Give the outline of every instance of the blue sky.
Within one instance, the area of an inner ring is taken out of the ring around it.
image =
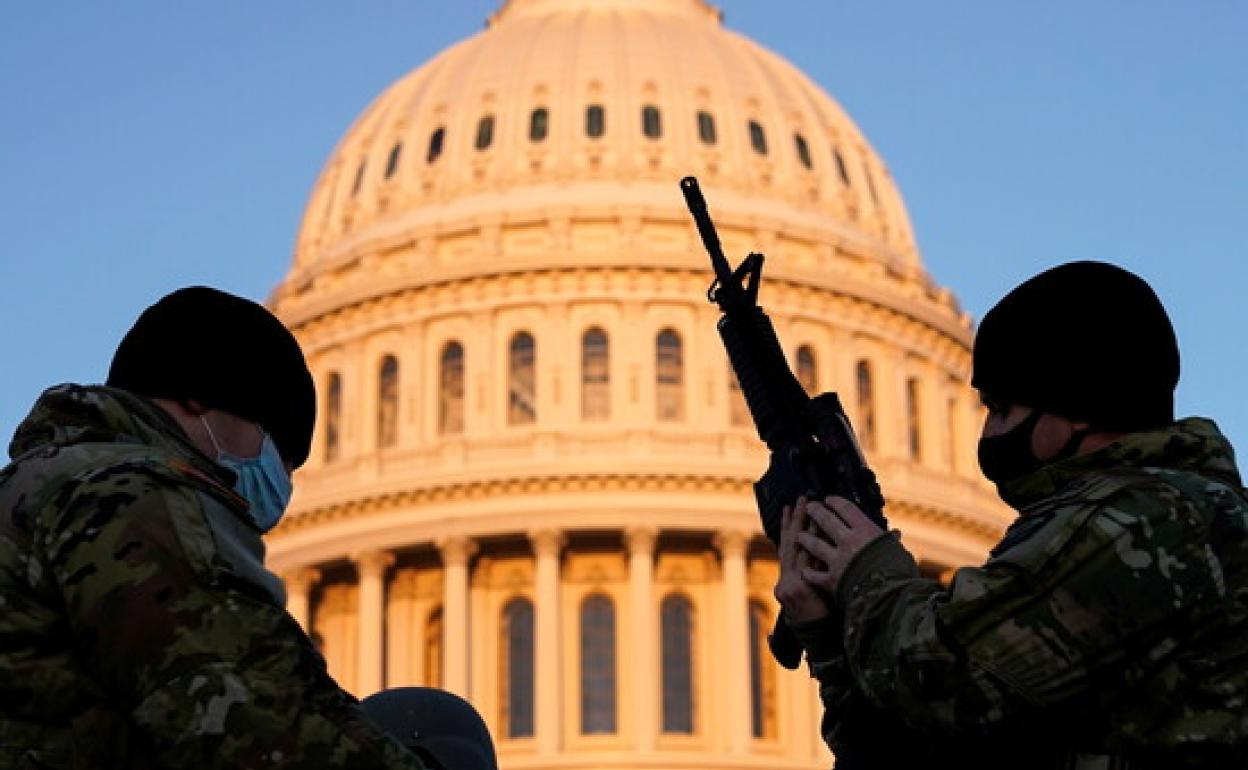
[[[906,199],[927,267],[977,318],[1019,281],[1052,264],[1085,257],[1115,261],[1149,279],[1171,311],[1184,356],[1178,411],[1213,416],[1237,443],[1248,448],[1248,408],[1245,404],[1248,270],[1248,5],[1238,0],[1077,2],[733,0],[722,2],[727,24],[794,61],[848,110],[889,165]],[[26,3],[9,5],[0,29],[0,330],[0,435],[7,437],[43,387],[61,381],[100,381],[119,338],[144,306],[178,286],[202,282],[261,300],[285,272],[305,198],[322,163],[352,119],[385,86],[455,41],[480,29],[495,0],[392,0],[183,3],[130,0],[124,3]]]

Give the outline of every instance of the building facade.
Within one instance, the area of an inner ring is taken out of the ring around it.
[[[805,672],[786,672],[771,661],[764,642],[776,612],[774,551],[761,535],[750,486],[767,464],[714,328],[719,312],[705,300],[711,270],[676,183],[684,174],[698,175],[730,257],[762,250],[768,257],[762,300],[807,391],[838,390],[884,487],[889,517],[932,577],[981,559],[1011,517],[978,473],[974,453],[981,413],[969,383],[971,322],[922,266],[901,197],[880,158],[837,104],[787,61],[723,27],[718,11],[702,0],[507,0],[481,31],[412,71],[374,101],[342,138],[311,192],[290,271],[269,301],[304,346],[320,397],[313,455],[299,472],[290,512],[268,539],[270,567],[286,579],[290,610],[319,642],[337,681],[358,695],[409,683],[439,686],[469,697],[488,721],[504,768],[826,767],[816,692]]]

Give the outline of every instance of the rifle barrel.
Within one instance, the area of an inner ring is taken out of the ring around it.
[[[716,231],[710,218],[707,206],[696,178],[692,176],[681,179],[680,186],[705,247],[711,258],[713,268],[721,287],[731,285],[732,269],[724,254]]]

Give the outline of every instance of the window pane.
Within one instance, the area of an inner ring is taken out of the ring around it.
[[[333,462],[339,455],[340,444],[339,443],[340,431],[342,388],[340,374],[333,372],[329,375],[327,387],[325,418],[325,462]]]
[[[683,366],[681,337],[673,330],[669,329],[661,332],[656,339],[656,393],[657,419],[664,421],[678,421],[683,419]]]
[[[427,163],[433,163],[442,153],[445,134],[445,128],[439,127],[431,134],[427,156]]]
[[[614,606],[610,598],[602,595],[594,595],[585,599],[581,608],[581,727],[584,734],[614,733],[616,729],[615,624]]]
[[[878,206],[879,204],[879,200],[875,183],[874,176],[870,167],[864,165],[864,171],[868,187],[869,194],[874,204]]]
[[[653,139],[659,138],[661,134],[661,122],[659,109],[655,106],[651,105],[647,105],[643,107],[642,116],[643,133],[647,137]]]
[[[399,372],[397,359],[393,356],[385,356],[380,367],[378,386],[378,421],[377,442],[379,448],[393,447],[397,443],[398,421],[399,391],[398,376]]]
[[[808,345],[802,345],[797,352],[797,379],[809,396],[817,393],[818,386],[817,379],[817,368],[815,354],[813,348]]]
[[[749,640],[752,734],[756,738],[771,738],[776,736],[776,674],[774,666],[765,651],[767,647],[766,639],[769,618],[767,610],[760,604],[751,602],[749,620]]]
[[[607,334],[596,327],[585,332],[582,343],[582,417],[587,420],[601,420],[609,417],[610,410],[609,387],[609,351]]]
[[[358,167],[352,186],[351,195],[355,196],[360,190],[365,171],[366,165],[366,161],[362,161]]]
[[[519,332],[512,337],[509,349],[509,391],[508,422],[513,425],[534,423],[536,417],[536,406],[535,345],[533,337],[526,332]]]
[[[662,730],[666,733],[693,734],[692,643],[692,607],[686,596],[672,595],[664,599],[661,609],[661,640]]]
[[[442,687],[443,654],[443,615],[440,607],[431,613],[426,624],[424,642],[424,674],[425,686],[436,688]]]
[[[602,105],[591,105],[587,108],[586,115],[586,132],[589,137],[594,138],[601,137],[605,131],[605,112]]]
[[[396,171],[400,157],[402,147],[402,143],[396,143],[392,148],[388,157],[384,178],[387,179],[391,178]]]
[[[494,115],[486,115],[481,118],[478,123],[474,147],[478,150],[483,150],[489,147],[492,143],[494,128]]]
[[[443,349],[440,366],[439,403],[439,432],[445,434],[459,433],[463,431],[464,423],[464,350],[460,343],[451,341]]]
[[[921,434],[920,430],[921,422],[920,384],[917,378],[908,378],[907,383],[907,410],[909,430],[909,445],[911,457],[916,460],[921,459]]]
[[[810,169],[813,167],[813,163],[807,142],[801,134],[795,134],[795,144],[799,160],[805,168]]]
[[[546,108],[536,108],[531,114],[529,135],[532,142],[540,142],[546,138],[548,131],[548,112]]]
[[[715,124],[713,116],[709,113],[704,111],[697,112],[697,122],[699,139],[706,144],[715,144],[717,140]]]
[[[533,605],[528,599],[519,598],[509,601],[503,611],[503,622],[504,674],[500,679],[504,691],[502,695],[504,733],[509,737],[525,737],[534,735],[534,616]]]
[[[875,449],[875,427],[872,376],[870,363],[864,360],[858,362],[856,369],[857,399],[858,412],[856,430],[862,448],[869,451]]]
[[[766,139],[763,127],[757,121],[749,121],[749,130],[751,145],[756,152],[763,155],[767,154],[767,148]]]

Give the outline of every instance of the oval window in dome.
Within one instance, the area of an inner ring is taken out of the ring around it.
[[[848,173],[846,164],[842,155],[837,148],[833,148],[833,153],[834,159],[837,166],[838,172],[842,182],[846,186],[850,186],[850,179]]]
[[[494,128],[494,115],[487,115],[479,119],[474,146],[478,151],[487,149],[492,143]]]
[[[697,112],[697,127],[699,139],[705,144],[712,145],[716,143],[717,139],[714,118],[709,112],[703,111]]]
[[[813,169],[813,163],[807,141],[799,132],[794,135],[796,149],[799,160],[804,167],[808,169]]]
[[[431,164],[437,160],[442,153],[445,135],[445,127],[439,127],[433,133],[430,138],[427,156],[427,163]]]
[[[592,138],[597,138],[602,136],[605,131],[605,111],[603,106],[598,104],[587,106],[586,115],[586,135]]]
[[[384,175],[385,180],[391,178],[397,169],[401,154],[402,146],[402,142],[396,142],[392,148],[388,157],[387,163]]]
[[[361,187],[366,167],[366,161],[362,160],[357,169],[351,189],[351,196],[353,197],[358,194]]]
[[[763,127],[756,121],[750,120],[748,126],[751,145],[758,154],[763,155],[767,155],[767,147],[765,133]]]
[[[548,134],[549,122],[548,110],[542,106],[533,110],[530,117],[529,136],[530,140],[534,142],[539,142],[544,140]]]
[[[652,139],[658,139],[661,135],[661,117],[658,107],[651,105],[645,105],[642,111],[642,122],[643,132],[646,137]]]

